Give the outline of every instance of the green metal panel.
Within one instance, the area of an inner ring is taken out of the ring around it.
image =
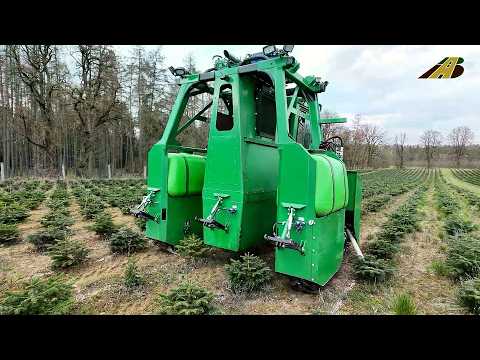
[[[286,108],[285,92],[278,91],[277,96],[277,104],[282,104],[280,109],[277,109],[277,135],[280,157],[277,217],[278,228],[277,233],[281,239],[286,232],[285,228],[289,214],[294,207],[294,220],[295,224],[304,223],[299,228],[293,227],[290,232],[289,240],[296,244],[297,249],[277,247],[275,257],[275,271],[323,285],[338,271],[342,261],[345,239],[344,231],[345,221],[345,209],[348,199],[347,191],[348,186],[344,164],[333,153],[325,152],[322,160],[329,160],[329,167],[334,164],[334,180],[332,184],[333,201],[332,208],[325,216],[318,217],[315,205],[317,184],[319,188],[318,198],[322,196],[325,178],[332,175],[332,170],[317,169],[316,155],[312,155],[300,144],[295,143],[288,133],[289,125],[287,117],[288,112],[283,110],[283,102]],[[316,150],[323,139],[320,125],[319,108],[316,94],[311,94],[308,104],[311,133],[311,148]],[[280,83],[287,77],[305,90],[312,90],[299,75],[288,72],[280,72],[276,73],[272,70],[273,77]],[[334,183],[340,184],[336,192],[333,188]]]
[[[310,281],[323,286],[331,279],[341,266],[344,250],[344,230],[345,210],[343,209],[332,214],[316,219],[314,226],[307,226],[302,237],[307,240],[304,248],[305,254],[302,255],[299,251],[293,249],[283,248],[277,248],[275,255],[275,271],[281,273]]]
[[[145,208],[146,212],[155,217],[155,220],[148,220],[146,224],[146,237],[173,245],[177,244],[184,236],[186,229],[201,235],[201,228],[194,220],[196,216],[202,216],[202,200],[200,195],[191,195],[179,197],[173,197],[168,194],[169,174],[169,157],[180,156],[169,154],[169,148],[177,144],[175,136],[188,99],[187,95],[192,83],[187,82],[181,86],[162,137],[148,152],[148,162],[147,191],[157,190],[150,204]],[[178,185],[182,183],[179,179],[173,179],[170,183],[178,186],[173,192],[179,194],[186,193],[187,182],[186,173],[183,181],[185,189]],[[181,166],[178,171],[174,170],[171,174],[181,174]],[[195,180],[191,185],[195,186]]]
[[[255,143],[244,143],[245,163],[245,174],[244,189],[245,193],[242,232],[241,250],[251,247],[256,245],[264,240],[264,234],[270,232],[276,215],[276,193],[278,178],[278,167],[279,157],[277,148]]]
[[[349,199],[346,210],[346,223],[353,232],[353,233],[358,243],[360,240],[361,216],[362,185],[361,177],[359,173],[355,171],[347,171],[348,182],[349,192]]]
[[[206,244],[235,251],[242,251],[263,242],[263,234],[271,233],[272,224],[277,223],[277,233],[288,237],[294,248],[276,248],[275,270],[279,272],[324,285],[339,268],[343,257],[345,220],[352,225],[357,239],[360,231],[361,184],[358,175],[350,172],[346,176],[344,163],[335,153],[326,151],[319,154],[323,136],[317,94],[325,89],[313,76],[302,77],[296,72],[300,65],[291,58],[276,57],[247,66],[232,66],[226,61],[217,61],[214,73],[210,128],[204,178],[198,175],[203,172],[203,160],[199,157],[184,155],[172,155],[171,152],[195,152],[196,150],[179,146],[175,139],[187,100],[189,90],[200,81],[199,74],[189,75],[180,81],[180,90],[161,140],[153,146],[148,155],[148,190],[159,190],[153,194],[153,201],[145,209],[157,219],[147,221],[147,237],[175,245],[184,235],[185,230],[202,233]],[[259,136],[260,132],[266,136],[263,125],[256,129],[255,85],[251,74],[267,73],[274,85],[276,133],[274,139]],[[233,128],[221,132],[216,126],[220,89],[230,83],[232,90]],[[295,142],[290,131],[295,131],[300,116],[310,123],[310,142],[304,146]],[[293,95],[287,98],[285,85],[287,79],[298,86]],[[307,110],[296,108],[298,97],[305,98]],[[292,220],[293,227],[289,233],[285,224],[287,219]],[[203,217],[203,226],[193,219]],[[331,119],[327,122],[337,122],[341,119]],[[288,121],[291,115],[297,121]],[[177,162],[168,162],[177,157]],[[194,123],[192,119],[185,124]]]
[[[203,228],[203,237],[206,244],[230,250],[238,250],[239,244],[243,206],[243,188],[240,129],[238,107],[238,74],[232,74],[229,81],[216,81],[215,85],[208,146],[208,160],[206,165],[204,187],[202,196],[203,202],[203,217],[207,218],[218,200],[217,194],[229,196],[223,202],[215,220],[227,227],[227,231],[217,228]],[[221,86],[227,84],[232,84],[233,118],[233,129],[224,131],[218,130],[216,126],[219,94]],[[233,213],[228,212],[227,208],[232,208],[237,206],[237,211]]]
[[[317,217],[315,209],[315,197],[310,195],[315,193],[317,179],[317,169],[315,159],[300,144],[293,143],[280,146],[280,176],[278,190],[277,222],[286,221],[288,214],[288,204],[294,204],[305,207],[295,211],[295,219],[303,218],[305,225],[302,231],[292,230],[291,239],[298,244],[303,244],[303,253],[295,249],[277,248],[275,258],[275,271],[314,282],[323,286],[339,269],[343,256],[344,240],[345,211],[344,207],[326,216]]]
[[[216,100],[220,87],[227,82],[221,81],[215,84],[214,104],[212,108],[212,115],[209,140],[209,149],[203,194],[203,217],[207,217],[217,202],[219,194],[228,196],[223,200],[221,209],[217,214],[215,220],[228,227],[228,232],[218,228],[204,228],[204,240],[206,244],[225,249],[236,251],[241,251],[264,242],[263,236],[271,229],[271,225],[275,220],[275,203],[278,172],[278,150],[273,140],[256,135],[254,116],[255,112],[254,85],[253,80],[247,75],[231,74],[228,81],[232,86],[234,124],[232,129],[227,131],[219,131],[216,127]],[[235,213],[229,210],[236,207]]]

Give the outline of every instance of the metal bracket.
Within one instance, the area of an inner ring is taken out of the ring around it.
[[[277,247],[286,248],[290,248],[299,251],[303,256],[304,252],[303,246],[296,243],[291,240],[287,239],[288,240],[279,238],[281,237],[276,236],[272,236],[264,235],[264,239],[270,241],[274,242]]]
[[[287,220],[281,223],[285,227],[280,237],[277,235],[275,229],[273,236],[264,235],[264,239],[275,243],[275,246],[283,248],[290,248],[299,251],[304,256],[304,244],[299,244],[291,240],[290,234],[294,219],[295,212],[295,208],[292,206],[288,206],[288,216]],[[303,218],[299,218],[295,223],[296,231],[301,231],[305,225],[305,222]]]
[[[152,200],[156,193],[160,191],[159,189],[154,189],[149,192],[143,199],[141,203],[134,209],[130,211],[131,214],[136,217],[154,221],[158,223],[158,217],[150,214],[144,210],[146,207],[153,202]]]
[[[295,221],[295,227],[297,231],[298,232],[302,231],[305,226],[306,226],[306,222],[305,222],[304,218],[297,218],[299,219]]]
[[[212,229],[218,228],[225,231],[226,232],[228,232],[228,225],[225,225],[218,222],[215,218],[216,215],[221,208],[221,204],[222,204],[224,199],[228,197],[229,197],[229,195],[221,194],[213,194],[217,197],[217,201],[210,212],[210,213],[206,219],[195,217],[195,220],[201,222],[205,228],[206,227]]]

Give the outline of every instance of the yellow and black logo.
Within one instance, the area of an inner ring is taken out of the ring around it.
[[[463,63],[464,59],[460,57],[447,57],[443,59],[443,60],[419,77],[419,79],[437,79],[441,78],[443,79],[452,78],[456,78],[462,75],[464,71],[464,67],[458,64]]]

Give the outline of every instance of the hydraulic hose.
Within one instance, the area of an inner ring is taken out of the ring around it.
[[[343,141],[341,137],[337,136],[333,136],[329,138],[324,141],[324,143],[328,142],[332,142],[330,141],[334,139],[339,139],[342,147],[343,147]]]
[[[241,60],[233,55],[233,54],[230,53],[226,50],[224,50],[224,56],[228,59],[234,63],[236,63],[236,64],[241,62]]]

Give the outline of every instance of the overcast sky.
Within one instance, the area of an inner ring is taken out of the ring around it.
[[[299,45],[294,48],[292,55],[301,63],[299,73],[304,76],[311,75],[319,76],[329,82],[326,92],[319,95],[319,101],[325,109],[336,112],[352,121],[355,114],[361,114],[362,121],[377,124],[387,130],[390,142],[399,132],[407,132],[407,143],[417,143],[422,132],[427,129],[439,130],[445,137],[453,127],[462,125],[469,126],[475,133],[475,143],[480,143],[480,112],[479,108],[480,92],[480,46],[361,46]],[[190,53],[194,56],[198,69],[205,70],[212,66],[212,56],[223,53],[225,48],[242,59],[246,54],[261,51],[262,45],[189,45],[166,45],[162,47],[167,66],[182,66],[184,58]],[[464,74],[457,79],[418,79],[418,77],[444,58],[449,56],[458,56],[464,58]],[[128,55],[130,46],[114,46],[123,55]],[[145,48],[156,47],[149,45]]]

